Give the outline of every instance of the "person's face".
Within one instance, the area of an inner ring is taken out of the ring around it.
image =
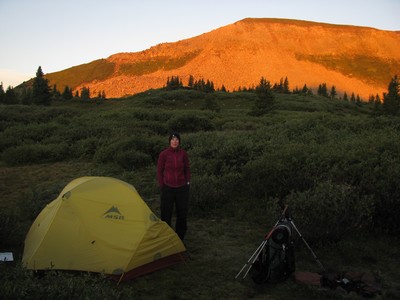
[[[175,137],[173,137],[170,141],[170,146],[175,149],[179,146],[179,139]]]

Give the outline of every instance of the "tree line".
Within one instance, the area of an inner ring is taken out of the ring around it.
[[[90,90],[88,87],[83,87],[80,92],[78,91],[73,92],[72,88],[66,85],[62,93],[58,90],[56,85],[50,86],[48,81],[44,76],[41,66],[39,66],[35,77],[32,82],[31,86],[16,89],[10,86],[5,91],[2,82],[0,85],[0,104],[18,104],[29,105],[33,104],[40,105],[50,105],[53,100],[70,100],[74,98],[79,99],[87,100],[92,98]],[[94,98],[99,99],[106,99],[106,95],[104,91],[102,91]]]
[[[87,87],[83,87],[80,93],[76,90],[74,95],[72,89],[66,85],[62,93],[58,91],[56,85],[50,87],[49,82],[44,76],[41,66],[39,66],[31,87],[19,89],[18,92],[10,86],[5,91],[2,82],[0,85],[0,104],[21,104],[28,105],[32,104],[41,105],[50,105],[53,100],[64,100],[79,99],[86,100],[91,99],[91,90]],[[281,78],[280,82],[272,84],[262,76],[258,85],[249,87],[240,87],[232,92],[255,92],[258,96],[258,100],[255,104],[253,110],[253,114],[263,114],[269,111],[273,108],[273,96],[272,92],[277,93],[308,95],[313,95],[313,91],[305,84],[300,90],[297,86],[290,92],[288,77]],[[378,94],[369,96],[368,102],[374,104],[374,111],[381,112],[390,115],[397,115],[400,111],[399,80],[396,74],[388,84],[388,92],[383,94],[383,101]],[[164,87],[166,90],[185,89],[183,88],[198,90],[206,93],[221,92],[228,92],[224,85],[216,89],[213,81],[202,79],[195,80],[194,76],[190,75],[186,87],[179,76],[168,77]],[[318,88],[317,93],[320,96],[361,104],[363,101],[360,96],[353,93],[349,97],[346,91],[343,93],[343,97],[339,97],[334,84],[329,90],[326,83],[321,83]],[[95,99],[106,99],[106,95],[104,91],[100,91]]]
[[[295,94],[306,95],[314,95],[313,91],[305,84],[300,90],[297,86],[290,92],[288,77],[281,78],[279,83],[272,84],[262,76],[257,86],[245,87],[239,87],[238,90],[233,90],[233,92],[256,92],[258,97],[250,114],[257,115],[263,115],[273,109],[274,99],[273,93]],[[400,88],[398,76],[396,74],[388,84],[388,92],[383,94],[383,101],[378,94],[369,96],[368,102],[374,104],[374,113],[382,113],[390,115],[397,115],[400,111]],[[188,88],[208,93],[217,91],[228,92],[223,84],[220,89],[215,89],[213,81],[201,79],[195,80],[191,74],[186,87],[179,76],[168,77],[165,88],[169,90],[181,89]],[[350,98],[345,90],[343,97],[339,97],[335,85],[328,89],[327,83],[322,83],[318,86],[317,95],[328,98],[354,103],[359,105],[364,102],[359,95],[352,92]]]

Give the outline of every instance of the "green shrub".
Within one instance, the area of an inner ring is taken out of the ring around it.
[[[245,133],[237,132],[234,134],[226,134],[219,132],[197,132],[199,133],[189,135],[185,141],[185,147],[189,148],[193,170],[201,174],[213,174],[219,176],[223,176],[231,172],[241,172],[244,165],[253,158],[260,151],[259,147],[251,136]]]
[[[116,163],[124,169],[127,170],[134,170],[148,165],[152,162],[150,155],[143,153],[133,149],[122,152],[120,152],[116,153],[115,158]]]
[[[315,187],[309,190],[301,192],[294,192],[285,198],[289,206],[293,217],[296,221],[297,225],[304,236],[311,241],[339,241],[347,234],[353,234],[371,226],[374,213],[374,207],[373,198],[369,196],[360,195],[358,189],[346,184],[335,184],[329,181],[318,183]]]
[[[146,121],[143,121],[139,122],[138,127],[142,128],[146,128],[145,129],[152,132],[154,134],[162,135],[166,135],[169,133],[165,125],[165,123],[159,121],[155,121],[150,120]],[[149,135],[151,135],[151,134],[149,131]]]
[[[222,124],[222,128],[221,129],[225,131],[241,130],[244,131],[251,131],[256,130],[262,128],[262,125],[257,123],[253,121],[239,120],[232,120],[234,121],[229,121]]]
[[[241,176],[237,173],[228,173],[221,177],[213,175],[202,175],[194,177],[191,184],[191,211],[195,214],[201,216],[206,216],[211,213],[222,213],[225,215],[229,210],[232,214],[232,204],[236,199],[239,187],[237,183],[242,180]]]
[[[191,212],[197,216],[221,215],[225,217],[231,216],[241,218],[246,218],[250,221],[267,219],[276,212],[276,206],[272,207],[271,203],[277,200],[267,199],[258,199],[247,193],[245,187],[249,182],[242,176],[240,172],[230,171],[220,175],[210,174],[195,175],[192,180],[191,185]]]
[[[92,159],[96,152],[98,148],[100,143],[98,138],[94,137],[90,137],[85,139],[77,140],[71,148],[71,156],[72,156],[78,159]]]
[[[60,184],[54,184],[46,186],[38,184],[38,185],[29,187],[25,190],[21,191],[14,191],[18,196],[15,201],[9,203],[0,209],[0,244],[9,247],[19,247],[21,246],[30,227],[33,221],[47,204],[49,203],[57,197],[62,188]]]
[[[313,175],[309,173],[308,164],[308,157],[313,150],[312,144],[309,146],[301,144],[288,144],[282,147],[272,146],[265,147],[264,152],[261,156],[250,161],[243,167],[243,177],[247,180],[246,189],[248,194],[253,197],[259,199],[273,197],[283,198],[292,191],[302,191],[307,189],[313,185],[315,179]]]
[[[214,211],[218,208],[220,208],[223,202],[222,200],[223,188],[219,183],[219,179],[215,176],[197,176],[192,180],[191,189],[191,211],[201,216]]]
[[[221,110],[221,108],[217,102],[216,102],[214,97],[208,96],[210,97],[206,97],[203,104],[201,108],[204,110],[208,110],[216,112],[220,112]]]
[[[248,136],[239,134],[234,136],[229,139],[221,139],[220,144],[214,155],[217,160],[221,162],[222,166],[221,170],[222,174],[227,173],[233,171],[237,172],[241,172],[244,165],[254,158],[254,156],[257,152],[257,147],[252,139]]]
[[[397,150],[390,151],[390,145],[386,145],[386,149],[389,151],[382,152],[379,158],[379,163],[370,168],[371,171],[363,176],[360,185],[367,192],[374,196],[376,205],[376,213],[374,217],[374,222],[380,230],[396,235],[400,234],[400,224],[398,221],[400,214],[400,156]],[[388,142],[392,147],[397,141]]]
[[[59,132],[59,140],[72,144],[80,140],[91,138],[95,138],[114,137],[114,134],[112,126],[104,124],[96,124],[94,121],[88,120],[86,121],[92,124],[90,126],[80,123],[83,121],[79,121],[75,124],[64,128]]]
[[[171,129],[171,130],[175,130],[181,132],[186,132],[207,131],[214,130],[215,126],[208,116],[199,116],[198,114],[190,113],[185,113],[176,116],[171,119],[167,122],[167,127]]]
[[[93,158],[95,162],[107,163],[108,162],[114,162],[128,170],[132,170],[132,168],[138,168],[146,166],[157,161],[159,153],[167,144],[167,140],[164,144],[158,136],[148,138],[140,134],[136,136],[122,138],[109,143],[105,139],[99,146]]]
[[[21,218],[17,211],[9,208],[2,208],[0,211],[0,243],[1,249],[6,249],[11,246],[19,245],[24,238],[24,231],[22,227],[21,229],[21,224],[20,220]]]
[[[27,144],[9,148],[3,151],[1,158],[9,165],[19,165],[40,163],[44,163],[60,161],[65,160],[69,155],[69,148],[67,144],[63,143],[59,144]]]
[[[58,197],[59,194],[65,186],[67,182],[56,182],[54,183],[45,185],[43,184],[38,184],[34,186],[31,186],[24,191],[20,196],[18,200],[18,206],[21,208],[19,213],[21,218],[29,221],[29,223],[32,223],[42,210],[45,206]]]
[[[22,124],[18,124],[9,127],[3,131],[0,135],[2,141],[0,150],[4,150],[9,147],[13,147],[22,145],[28,142],[40,143],[44,140],[57,134],[60,129],[60,125],[53,123],[34,123],[27,125]]]

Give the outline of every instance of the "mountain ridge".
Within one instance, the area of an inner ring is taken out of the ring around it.
[[[247,18],[193,37],[174,42],[162,43],[139,52],[127,52],[114,54],[105,59],[100,59],[89,63],[46,75],[51,84],[56,84],[59,88],[67,85],[75,90],[79,90],[87,86],[93,95],[97,95],[100,91],[104,91],[109,98],[125,96],[164,86],[168,77],[179,76],[185,85],[190,75],[197,79],[211,79],[217,89],[223,85],[230,91],[243,87],[257,86],[261,76],[274,83],[287,76],[291,88],[302,88],[305,84],[315,92],[319,84],[326,83],[328,87],[334,85],[339,93],[357,93],[366,100],[369,95],[381,94],[387,90],[387,86],[392,76],[400,73],[400,31],[388,31],[367,27],[348,25],[340,25],[299,20],[268,18]]]

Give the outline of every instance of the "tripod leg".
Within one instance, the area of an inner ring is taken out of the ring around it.
[[[303,237],[302,235],[295,225],[293,221],[294,220],[290,220],[290,222],[294,229],[295,229],[299,236],[303,241],[306,246],[309,250],[319,266],[324,273],[325,271],[325,269],[321,262],[319,260],[314,252],[306,241]]]

